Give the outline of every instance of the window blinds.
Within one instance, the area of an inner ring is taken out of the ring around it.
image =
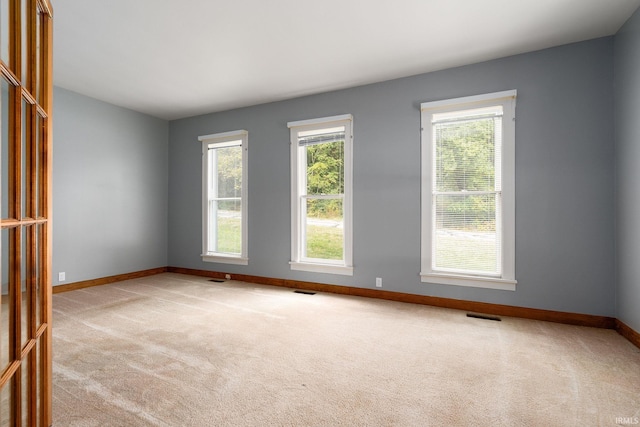
[[[501,193],[500,171],[502,138],[502,106],[486,108],[435,114],[432,121],[433,141],[433,169],[432,192],[433,231],[432,242],[433,248],[432,269],[467,274],[501,275],[500,219]]]

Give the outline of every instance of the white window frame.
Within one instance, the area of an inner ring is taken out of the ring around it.
[[[346,275],[353,276],[352,253],[352,192],[353,170],[352,158],[353,148],[353,118],[350,114],[322,118],[289,122],[291,151],[291,257],[290,266],[292,270]],[[344,184],[343,207],[343,260],[338,261],[334,260],[305,259],[302,255],[304,232],[301,203],[303,194],[306,190],[306,157],[303,157],[303,150],[299,149],[298,138],[299,132],[315,130],[343,125],[345,129],[344,154]]]
[[[422,103],[421,108],[421,165],[422,169],[421,182],[421,281],[432,283],[515,291],[517,282],[515,278],[515,123],[516,89],[480,95]],[[502,251],[501,255],[502,271],[499,276],[478,274],[463,274],[434,270],[432,266],[432,235],[435,225],[433,213],[433,185],[435,181],[434,162],[434,148],[432,119],[433,114],[495,106],[499,105],[503,107],[501,164],[495,168],[501,172],[501,188],[502,210],[497,220],[501,227],[497,231],[502,243]]]
[[[202,252],[201,256],[203,261],[221,263],[247,265],[249,260],[247,252],[248,248],[248,183],[247,179],[248,171],[248,132],[244,130],[233,131],[201,136],[197,139],[202,143],[202,227],[203,231],[202,248]],[[219,252],[208,252],[209,226],[209,176],[211,172],[211,166],[208,160],[208,154],[209,148],[221,148],[241,145],[242,149],[242,179],[241,200],[242,204],[241,219],[241,254],[237,255]]]

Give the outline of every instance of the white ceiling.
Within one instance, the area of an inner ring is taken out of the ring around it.
[[[398,78],[614,34],[640,5],[639,0],[314,0],[54,0],[54,84],[117,105],[166,119],[174,119]]]

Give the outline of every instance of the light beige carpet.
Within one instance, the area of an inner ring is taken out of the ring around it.
[[[53,406],[54,426],[576,426],[619,425],[640,416],[640,350],[613,331],[504,317],[501,322],[469,318],[461,311],[330,294],[303,295],[288,289],[235,282],[215,283],[203,278],[170,273],[55,295],[53,302],[54,315]]]

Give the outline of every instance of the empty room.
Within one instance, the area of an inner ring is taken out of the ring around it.
[[[99,0],[0,0],[1,152],[0,426],[640,426],[640,0],[448,0],[378,2],[344,1]]]

